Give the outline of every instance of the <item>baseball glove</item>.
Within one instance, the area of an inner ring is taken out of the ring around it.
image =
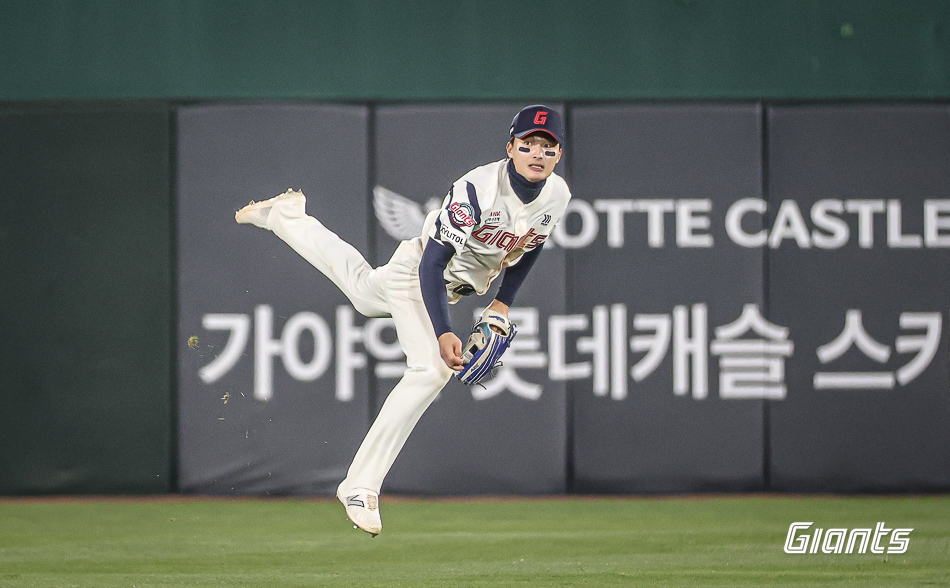
[[[462,355],[465,366],[456,376],[458,380],[467,385],[476,385],[491,377],[495,368],[501,365],[500,359],[509,346],[516,334],[515,326],[502,314],[486,309],[482,314],[481,319],[475,326],[462,350]]]

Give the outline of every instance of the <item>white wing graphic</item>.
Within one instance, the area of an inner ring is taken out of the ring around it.
[[[425,211],[423,206],[399,194],[380,186],[373,188],[375,214],[381,226],[394,240],[401,241],[415,237],[421,234],[425,219]]]

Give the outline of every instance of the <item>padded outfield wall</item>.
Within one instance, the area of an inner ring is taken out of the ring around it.
[[[452,493],[652,492],[720,490],[935,490],[950,487],[948,332],[950,256],[950,109],[947,105],[705,104],[566,105],[569,140],[561,167],[576,196],[546,255],[524,287],[513,315],[522,329],[497,380],[482,390],[451,384],[424,417],[389,478],[390,491]],[[357,317],[333,287],[269,233],[234,224],[232,212],[246,202],[298,187],[310,196],[309,209],[379,264],[457,175],[479,162],[503,156],[506,123],[516,104],[359,106],[260,104],[90,110],[63,113],[9,112],[0,117],[10,153],[28,154],[4,172],[5,194],[31,196],[9,199],[1,219],[4,239],[3,324],[3,491],[10,493],[93,492],[329,493],[404,364],[389,321]],[[428,143],[413,146],[421,120],[473,147],[460,157],[430,156]],[[460,331],[479,304],[471,299],[452,311]]]
[[[568,151],[561,164],[575,197],[544,258],[525,285],[512,314],[521,332],[496,379],[484,388],[466,388],[453,381],[426,413],[387,480],[387,491],[437,494],[598,492],[939,490],[950,487],[948,344],[950,246],[950,109],[945,105],[770,105],[707,103],[675,105],[568,105]],[[377,263],[385,263],[399,239],[417,234],[424,211],[436,205],[455,177],[476,164],[502,157],[507,118],[518,106],[191,106],[178,112],[180,485],[185,492],[332,493],[368,422],[405,367],[389,320],[359,318],[333,287],[271,234],[232,223],[233,208],[293,186],[309,194],[308,209]],[[469,147],[460,155],[442,153],[417,132],[422,124]],[[479,303],[469,300],[452,311],[457,330],[469,324]],[[201,342],[195,350],[183,343],[194,335]]]

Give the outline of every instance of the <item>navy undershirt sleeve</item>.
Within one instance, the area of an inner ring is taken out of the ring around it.
[[[501,284],[495,297],[499,301],[510,307],[513,303],[518,290],[521,286],[539,255],[543,247],[544,243],[542,243],[533,249],[523,254],[518,263],[505,269]]]
[[[447,294],[445,289],[444,270],[455,253],[454,248],[450,245],[438,242],[430,238],[424,251],[419,270],[420,281],[423,300],[437,337],[452,330],[449,315]]]

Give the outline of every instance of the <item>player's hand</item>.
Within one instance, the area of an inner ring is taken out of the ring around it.
[[[455,371],[461,371],[463,368],[463,359],[461,355],[462,342],[453,332],[446,332],[438,338],[441,357],[448,367]]]

